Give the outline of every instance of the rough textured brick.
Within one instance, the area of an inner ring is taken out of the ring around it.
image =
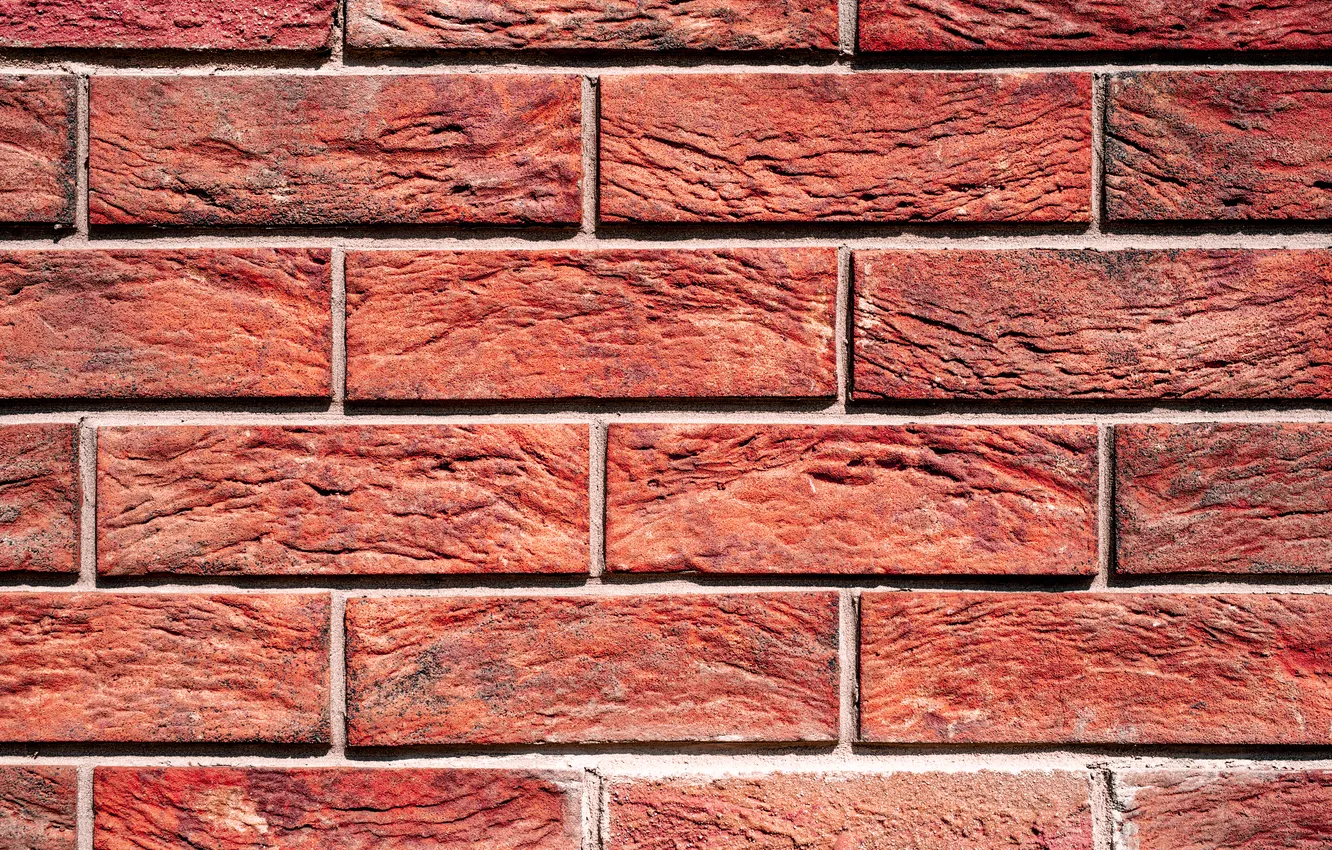
[[[1087,251],[1020,250],[1016,251],[892,251],[856,253],[854,392],[855,398],[1300,398],[1332,396],[1332,252],[1216,250],[1091,252]]]
[[[414,48],[487,49],[710,50],[743,51],[778,49],[836,49],[839,40],[836,0],[619,0],[516,0],[479,4],[464,4],[440,0],[350,0],[348,7],[348,43],[356,47],[377,49]]]
[[[95,850],[250,850],[261,847],[270,850],[444,850],[526,848],[533,850],[576,850],[579,846],[579,794],[567,777],[508,770],[384,769],[98,768],[95,774]]]
[[[1084,773],[977,773],[897,773],[888,775],[838,774],[819,775],[779,774],[756,778],[636,780],[614,780],[609,783],[609,850],[777,850],[795,847],[810,850],[850,850],[880,848],[923,850],[1092,850],[1088,778]]]
[[[327,397],[331,384],[330,251],[323,249],[162,250],[0,252],[0,398]]]
[[[77,771],[72,767],[26,766],[0,766],[0,846],[10,850],[74,850],[77,846],[76,833]]]
[[[1265,219],[1274,220],[1324,220],[1332,218],[1332,146],[1325,129],[1332,120],[1332,72],[1178,72],[1123,73],[1110,78],[1107,103],[1106,210],[1111,219],[1132,221]]]
[[[704,425],[610,426],[607,471],[607,570],[641,572],[687,570],[722,573],[901,573],[1094,574],[1096,570],[1096,429],[1092,427],[996,427],[917,426],[889,427]]]
[[[828,741],[836,738],[838,725],[837,598],[833,593],[575,597],[355,598],[347,602],[348,741],[356,745],[470,744],[623,741]]]
[[[1116,430],[1116,489],[1118,544],[1117,570],[1126,573],[1218,572],[1229,573],[1332,573],[1332,426],[1302,424],[1211,424],[1118,426]]]
[[[26,48],[216,49],[253,50],[321,50],[329,46],[335,0],[0,0],[0,46]]]
[[[1190,4],[1145,3],[1139,0],[862,0],[859,6],[859,47],[869,51],[1091,51],[1167,49],[1182,50],[1317,50],[1332,47],[1332,3],[1327,0],[1206,0]]]
[[[80,504],[76,455],[77,427],[71,424],[0,425],[0,572],[21,571],[61,573],[78,572],[78,539]]]
[[[37,225],[72,225],[75,208],[76,83],[73,77],[45,75],[41,76],[0,76],[0,224]],[[4,27],[5,15],[0,7],[0,30]]]
[[[482,573],[586,573],[589,565],[588,434],[586,425],[481,425],[465,427],[412,425],[352,427],[185,427],[102,429],[98,438],[98,572],[110,575],[153,573],[228,574]]]
[[[245,741],[314,742],[328,740],[329,601],[326,595],[194,595],[91,593],[0,594],[0,735],[0,741],[217,742]]]
[[[460,75],[98,77],[92,82],[90,217],[94,225],[290,225],[456,223],[576,223],[580,217],[580,82],[573,75]]]
[[[836,221],[1068,222],[1088,220],[1091,189],[1091,135],[1090,76],[1083,74],[873,73],[855,74],[780,74],[609,75],[601,79],[600,213],[606,221]]]
[[[1193,771],[1135,771],[1118,775],[1114,784],[1118,845],[1125,850],[1320,850],[1332,845],[1332,771],[1256,770],[1229,772]]]
[[[1018,743],[1271,744],[1328,745],[1332,737],[1332,597],[1324,595],[1280,595],[973,593],[921,593],[868,593],[861,600],[861,729],[864,740],[884,742]]]
[[[357,252],[348,257],[348,395],[354,399],[778,396],[787,398],[836,395],[833,332],[837,271],[834,249],[720,249],[696,251],[664,250],[567,251]]]

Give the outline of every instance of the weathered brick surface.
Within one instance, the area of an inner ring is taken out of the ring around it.
[[[516,0],[468,5],[425,0],[350,0],[348,7],[348,43],[356,47],[375,49],[577,49],[666,51],[684,49],[736,51],[787,49],[835,50],[839,41],[836,0],[645,0],[636,3],[629,0]]]
[[[0,398],[51,398],[310,397],[329,395],[331,378],[330,253],[327,249],[255,249],[0,251]]]
[[[861,599],[861,732],[864,740],[884,742],[1220,744],[1327,744],[1332,741],[1332,596],[1320,595],[1086,594],[868,593]]]
[[[130,49],[319,50],[329,47],[335,0],[91,0],[0,0],[0,46],[24,48],[107,48]]]
[[[1014,74],[788,74],[606,75],[601,82],[600,211],[607,222],[820,221],[1077,222],[1089,219],[1091,180],[1090,75],[1058,73]]]
[[[76,201],[75,159],[76,135],[76,84],[73,77],[52,75],[0,76],[0,225],[69,225],[73,223]],[[0,7],[0,29],[4,28],[5,15]]]
[[[1130,850],[1316,850],[1332,845],[1332,771],[1256,769],[1230,772],[1196,771],[1133,771],[1116,775],[1113,794],[1117,805],[1117,846]]]
[[[10,850],[77,850],[76,831],[77,773],[74,767],[28,766],[0,766],[0,846]]]
[[[910,848],[914,850],[999,850],[1092,850],[1088,776],[1069,772],[1005,774],[979,771],[975,773],[900,773],[876,776],[849,774],[778,774],[757,778],[634,780],[612,780],[609,784],[609,850],[674,850],[700,848],[716,850],[764,850],[797,847],[813,850],[848,850],[852,848]]]
[[[1332,219],[1332,146],[1325,129],[1332,120],[1332,72],[1194,71],[1121,73],[1110,79],[1107,104],[1106,209],[1110,219],[1133,221],[1198,220],[1276,220],[1313,221]]]
[[[769,593],[765,594],[575,597],[355,598],[347,602],[348,741],[354,745],[546,743],[613,741],[826,741],[836,739],[838,726],[837,597],[834,593]]]
[[[607,471],[607,570],[638,572],[689,570],[722,573],[896,573],[1093,574],[1096,570],[1096,429],[1092,427],[991,428],[944,426],[867,427],[714,425],[610,426]]]
[[[1127,573],[1219,572],[1228,573],[1332,573],[1332,426],[1305,424],[1270,424],[1200,423],[1196,424],[1117,426],[1116,435],[1117,570]]]
[[[1322,398],[1332,395],[1332,251],[1222,250],[1126,251],[987,250],[983,251],[873,251],[856,253],[854,393],[857,398]]]
[[[95,77],[92,83],[90,216],[94,225],[269,225],[471,223],[509,224],[576,223],[580,216],[580,84],[577,77],[546,75],[349,75]]]
[[[121,594],[101,593],[0,593],[0,727],[0,742],[218,742],[241,741],[312,742],[328,740],[329,602],[326,594],[250,595]]]
[[[153,573],[220,574],[514,573],[586,573],[589,565],[588,432],[585,425],[485,425],[461,427],[420,425],[349,427],[185,427],[101,429],[98,438],[99,573],[110,575]]]
[[[1093,3],[1076,0],[861,0],[859,7],[859,47],[866,51],[1033,51],[1190,50],[1225,51],[1314,50],[1332,48],[1332,2],[1325,0],[1210,0],[1189,4],[1144,3],[1140,0],[1103,0]]]
[[[77,427],[71,424],[0,425],[0,572],[25,571],[52,573],[78,572],[78,540],[80,501],[77,462]]]
[[[834,249],[786,249],[557,251],[357,252],[348,256],[348,395],[354,399],[646,397],[825,396],[835,395],[834,302],[838,279]]]
[[[444,850],[526,848],[533,850],[578,850],[580,833],[578,792],[569,787],[568,777],[507,770],[367,769],[117,768],[98,768],[95,774],[95,850],[248,850],[261,847],[267,850],[382,850]]]

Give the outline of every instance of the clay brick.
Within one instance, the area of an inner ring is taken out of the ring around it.
[[[865,51],[1030,51],[1037,52],[1160,50],[1220,51],[1315,50],[1332,48],[1332,2],[1325,0],[1205,0],[1190,4],[1148,4],[1138,0],[1002,0],[863,0],[859,5],[859,47]]]
[[[420,49],[437,48],[479,50],[572,49],[671,51],[680,49],[738,51],[785,49],[834,50],[838,44],[838,21],[836,0],[784,0],[778,4],[761,0],[593,0],[510,0],[467,6],[430,0],[350,0],[348,4],[348,43],[354,47],[376,49]]]
[[[77,426],[70,424],[0,425],[0,572],[23,571],[50,573],[78,573],[78,542],[80,503],[77,462]]]
[[[607,470],[607,570],[629,572],[696,571],[710,573],[1094,574],[1097,568],[1096,493],[1097,432],[1094,427],[983,427],[927,426],[878,427],[709,425],[610,425]]]
[[[93,0],[0,0],[0,46],[23,48],[90,48],[216,50],[326,50],[330,44],[335,0]]]
[[[481,425],[464,427],[415,425],[351,427],[183,427],[102,429],[98,438],[98,571],[106,576],[157,573],[252,575],[429,573],[586,573],[589,567],[588,434],[586,425]]]
[[[73,77],[48,75],[35,76],[0,76],[0,225],[73,225],[75,208],[76,84]],[[0,7],[0,30],[4,27],[5,15]]]
[[[1201,424],[1117,426],[1116,431],[1116,495],[1118,534],[1117,571],[1127,573],[1217,572],[1222,573],[1332,573],[1332,428],[1321,424]]]
[[[95,850],[178,850],[262,848],[269,850],[389,850],[502,850],[521,847],[533,850],[578,850],[580,793],[567,776],[522,771],[450,769],[377,769],[113,768],[100,767],[95,771]]]
[[[601,79],[600,212],[607,222],[814,221],[1080,222],[1089,220],[1091,187],[1091,84],[1087,74],[869,73],[855,74],[612,74]]]
[[[1313,850],[1332,845],[1332,772],[1260,769],[1228,772],[1196,771],[1134,771],[1118,775],[1114,784],[1118,847],[1134,850]]]
[[[93,225],[290,225],[405,224],[568,224],[580,221],[580,82],[574,75],[458,75],[97,77],[92,80],[90,214]]]
[[[1332,72],[1176,72],[1122,73],[1111,78],[1107,98],[1106,127],[1106,211],[1110,219],[1125,221],[1291,220],[1314,221],[1332,219],[1332,146],[1325,129],[1332,120]]]
[[[836,738],[838,726],[837,597],[835,593],[770,593],[766,594],[576,597],[353,598],[347,602],[347,672],[348,742],[354,745],[497,744],[646,741],[828,741]]]
[[[836,395],[833,331],[837,277],[834,249],[715,249],[701,250],[354,252],[347,260],[348,395],[354,399],[449,399],[703,397],[812,397]]]
[[[71,767],[29,766],[2,766],[0,770],[0,846],[10,850],[76,850],[77,770]]]
[[[328,739],[329,659],[329,601],[327,595],[226,595],[126,594],[121,593],[0,593],[0,733],[3,742],[320,742]]]
[[[1010,251],[892,251],[856,253],[853,391],[856,398],[962,398],[985,399],[1066,398],[1320,398],[1332,396],[1332,251],[1220,250],[1118,251],[1014,250]]]
[[[0,252],[0,398],[327,397],[331,390],[330,251],[323,249],[88,250]]]
[[[609,784],[609,850],[674,850],[698,848],[717,850],[773,850],[796,847],[808,850],[852,850],[856,848],[910,848],[916,850],[1091,850],[1093,844],[1087,775],[1067,772],[1002,774],[989,771],[973,773],[817,774],[778,774],[755,778],[635,780],[612,780]]]
[[[1077,593],[898,593],[866,593],[861,600],[861,733],[866,742],[1299,745],[1326,745],[1332,741],[1332,679],[1326,659],[1332,650],[1332,597],[1324,595]]]

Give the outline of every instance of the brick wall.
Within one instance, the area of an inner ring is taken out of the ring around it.
[[[0,0],[0,850],[509,850],[1310,850],[1332,846],[1332,10],[1329,0],[1206,0],[1190,5],[1107,0],[527,0]]]

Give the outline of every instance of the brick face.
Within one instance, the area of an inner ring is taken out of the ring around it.
[[[77,426],[64,424],[39,424],[35,425],[0,425],[0,572],[27,571],[49,573],[78,572],[78,541],[80,501],[77,462]]]
[[[73,767],[27,766],[0,766],[0,846],[17,850],[77,850],[76,822],[77,774]]]
[[[0,225],[73,225],[76,202],[75,162],[76,84],[74,77],[49,75],[0,76]],[[0,21],[6,19],[0,8]]]

